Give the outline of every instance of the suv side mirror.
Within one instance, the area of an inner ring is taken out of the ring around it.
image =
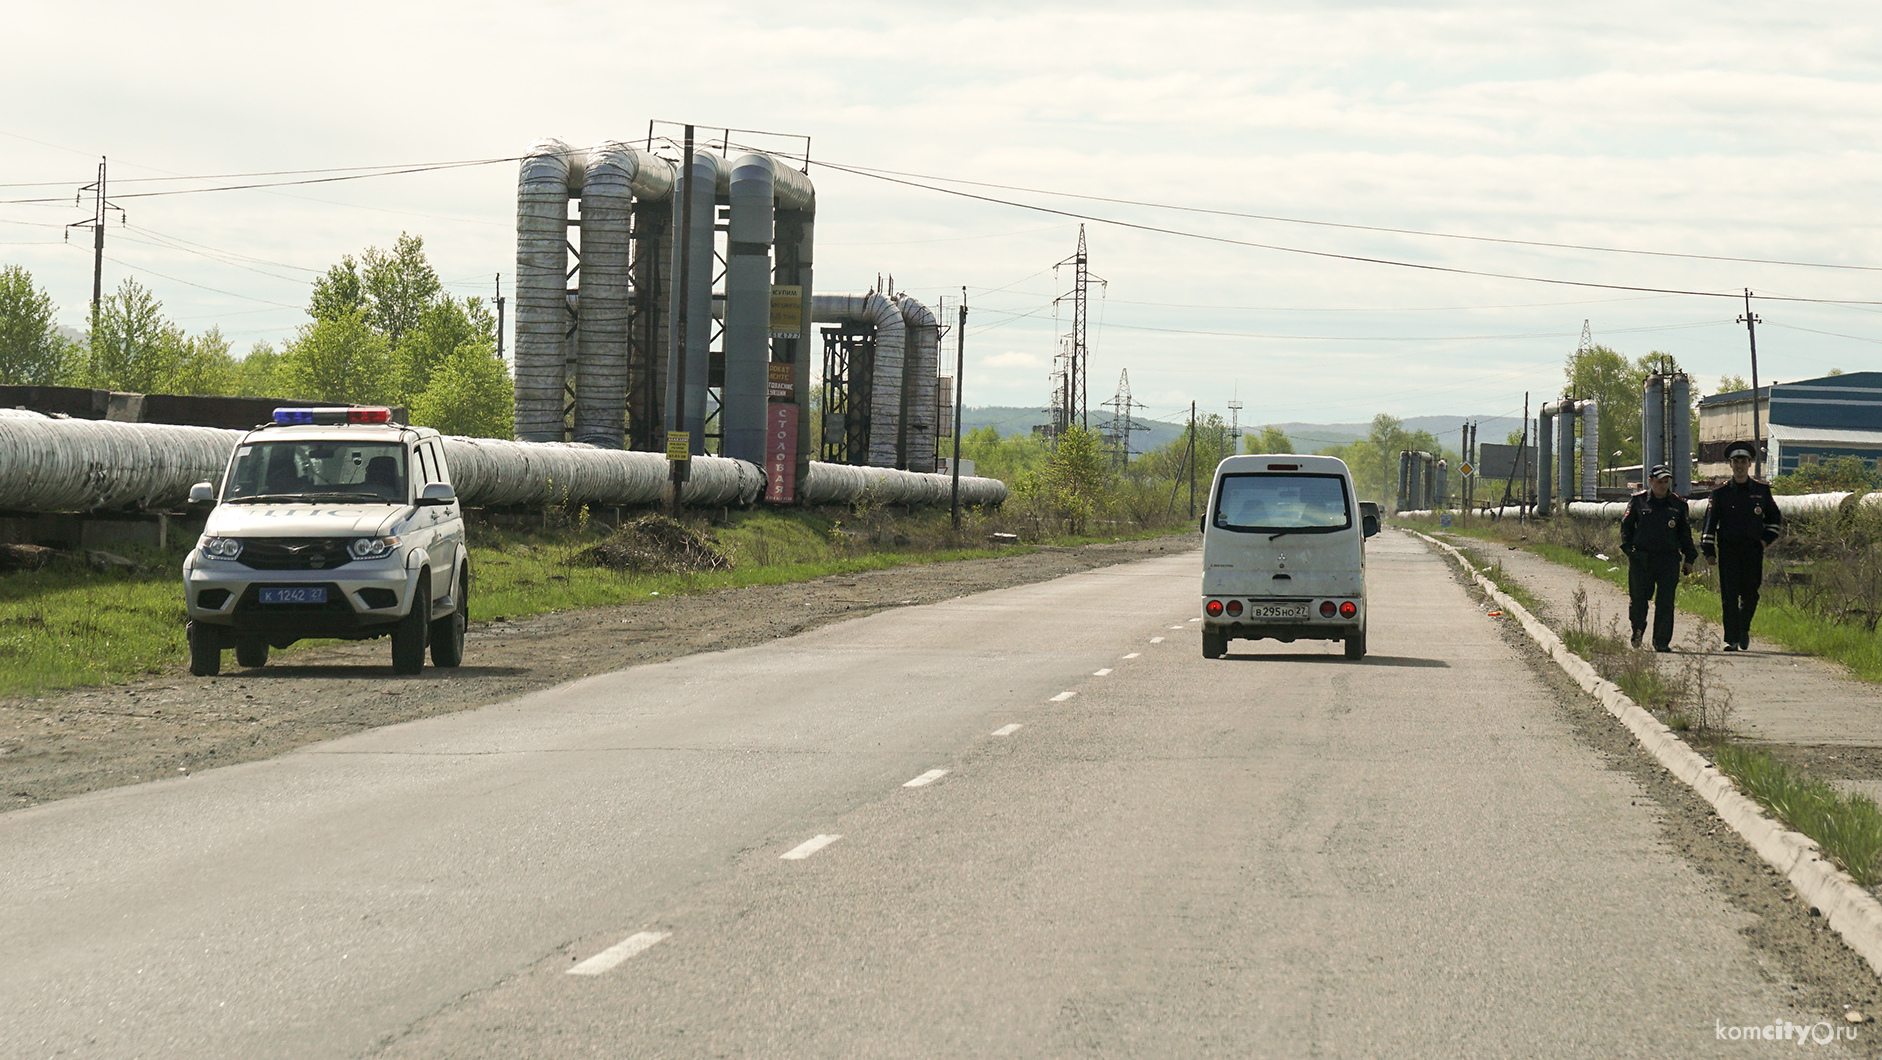
[[[192,485],[189,492],[189,501],[196,504],[205,503],[213,503],[215,499],[215,492],[214,487],[210,482],[204,481]]]
[[[419,495],[418,506],[430,506],[449,505],[456,502],[456,496],[453,486],[447,483],[431,483],[423,486]]]
[[[1362,530],[1364,538],[1377,535],[1381,530],[1378,516],[1371,514],[1365,514],[1362,518]]]

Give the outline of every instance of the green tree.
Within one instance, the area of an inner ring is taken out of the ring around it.
[[[1835,457],[1817,464],[1800,466],[1795,472],[1776,476],[1771,481],[1772,491],[1777,494],[1804,494],[1830,492],[1875,490],[1882,487],[1882,468],[1872,470],[1861,457],[1849,455]]]
[[[364,312],[358,309],[303,326],[282,357],[278,379],[289,395],[301,398],[348,403],[389,403],[392,397],[392,358],[385,338],[369,325]]]
[[[182,333],[163,316],[161,303],[133,278],[124,279],[115,293],[103,299],[89,337],[85,382],[92,387],[135,392],[170,392],[183,359],[185,341]]]
[[[217,326],[181,343],[176,373],[168,385],[170,393],[197,395],[225,395],[234,393],[237,376],[236,361],[229,353],[230,345]]]
[[[245,396],[266,397],[295,397],[281,389],[276,378],[283,356],[268,342],[256,342],[245,356],[235,362],[233,379],[229,393]]]
[[[0,269],[0,384],[25,385],[59,385],[72,381],[77,369],[75,351],[71,343],[59,334],[55,321],[56,308],[49,295],[34,284],[30,272],[21,266],[8,265]]]
[[[424,254],[422,237],[402,232],[390,253],[371,246],[364,253],[360,277],[369,323],[384,336],[388,347],[396,350],[408,332],[417,326],[424,313],[440,296],[443,287]]]
[[[1035,474],[1043,469],[1050,454],[1042,437],[1032,433],[1017,433],[1003,438],[996,427],[989,425],[970,430],[962,440],[962,459],[975,461],[977,475],[999,479],[1014,486],[1023,474]]]
[[[472,437],[513,438],[514,384],[503,361],[494,353],[494,345],[472,340],[463,344],[443,359],[431,374],[429,386],[411,402],[412,423],[432,427],[445,434]]]
[[[1750,384],[1742,376],[1734,375],[1721,375],[1718,388],[1714,393],[1727,393],[1750,390]]]
[[[1259,432],[1250,432],[1246,437],[1246,452],[1250,454],[1286,454],[1295,452],[1293,443],[1281,429],[1271,424],[1261,428]]]
[[[1618,466],[1639,463],[1641,454],[1641,401],[1649,364],[1658,366],[1662,354],[1649,354],[1636,363],[1608,347],[1597,345],[1571,354],[1565,366],[1565,396],[1593,400],[1597,403],[1599,456],[1604,466]]]
[[[1099,434],[1079,426],[1072,426],[1059,436],[1051,457],[1040,477],[1040,487],[1061,516],[1067,520],[1071,534],[1081,534],[1091,518],[1106,507],[1112,479],[1111,461]]]
[[[355,259],[350,255],[343,255],[341,262],[330,267],[327,273],[315,280],[308,310],[309,316],[318,321],[338,318],[346,313],[367,308],[365,288]]]
[[[422,309],[415,324],[395,347],[398,394],[402,401],[410,402],[429,387],[434,371],[465,344],[480,343],[495,349],[495,320],[477,297],[460,301],[446,294]]]

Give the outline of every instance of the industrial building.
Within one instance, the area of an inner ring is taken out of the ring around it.
[[[1755,438],[1765,441],[1764,473],[1770,477],[1838,457],[1855,456],[1874,468],[1882,457],[1882,372],[1852,372],[1760,387],[1755,403],[1751,389],[1706,396],[1699,402],[1698,473],[1701,478],[1721,479],[1731,474],[1723,452],[1730,441]],[[1754,405],[1757,425],[1753,427]]]

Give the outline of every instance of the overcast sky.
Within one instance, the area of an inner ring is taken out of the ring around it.
[[[1123,370],[1150,416],[1243,401],[1242,423],[1363,421],[1375,414],[1504,416],[1558,389],[1586,318],[1596,340],[1630,355],[1669,351],[1712,392],[1721,374],[1750,374],[1741,301],[1458,274],[1243,245],[1622,287],[1828,299],[1824,302],[1755,300],[1762,380],[1882,366],[1882,231],[1876,220],[1882,117],[1882,9],[1873,3],[1648,3],[929,4],[338,3],[9,4],[0,90],[0,198],[0,218],[0,261],[27,266],[74,326],[83,324],[92,282],[89,232],[60,230],[91,212],[73,200],[104,154],[129,226],[109,229],[105,289],[136,276],[186,331],[219,326],[240,350],[294,336],[313,277],[344,255],[415,232],[454,293],[487,295],[514,272],[514,162],[300,187],[140,196],[141,192],[251,181],[139,182],[146,178],[506,158],[546,135],[581,147],[691,123],[808,135],[819,204],[816,289],[860,294],[882,274],[951,315],[965,285],[969,404],[1042,405],[1057,339],[1052,298],[1068,290],[1078,219],[846,174],[817,160],[1028,189],[956,188],[1086,216],[1093,273],[1091,396],[1108,401]],[[1609,253],[1355,230],[1301,220],[1660,252]],[[1862,268],[1799,267],[1663,255],[1773,259]],[[1076,199],[1042,191],[1133,200],[1187,210]]]

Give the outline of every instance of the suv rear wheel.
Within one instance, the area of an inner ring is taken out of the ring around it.
[[[469,573],[467,567],[460,567],[455,588],[456,606],[452,614],[435,620],[431,623],[431,655],[434,666],[446,668],[458,667],[462,662],[468,618]]]
[[[430,612],[429,571],[420,571],[409,611],[394,627],[391,637],[392,665],[395,672],[401,674],[416,674],[422,671],[428,634],[431,625]]]
[[[1214,659],[1221,658],[1226,652],[1228,644],[1228,638],[1226,634],[1213,632],[1205,628],[1202,633],[1202,654],[1205,659]]]
[[[186,634],[190,657],[190,670],[193,675],[205,677],[219,675],[222,649],[218,632],[206,624],[192,620],[187,623]]]

